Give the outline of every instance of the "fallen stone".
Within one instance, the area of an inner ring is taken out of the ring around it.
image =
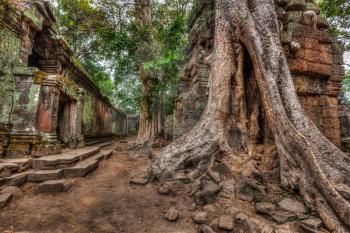
[[[303,203],[293,198],[286,198],[282,200],[278,203],[278,205],[279,207],[286,211],[296,213],[306,213],[306,211],[305,207]]]
[[[192,215],[192,219],[194,223],[201,224],[205,223],[207,220],[208,215],[207,212],[194,212]]]
[[[189,208],[190,211],[195,211],[197,207],[196,203],[193,203]]]
[[[264,224],[261,228],[260,232],[263,233],[276,233],[276,229],[274,227],[267,224]]]
[[[178,218],[178,211],[173,207],[171,207],[166,213],[164,216],[164,218],[168,220],[169,221],[176,221]]]
[[[229,174],[230,174],[231,171],[228,165],[227,164],[222,162],[223,163],[219,163],[214,166],[213,166],[212,170],[218,172],[220,175],[225,176]]]
[[[221,197],[230,198],[234,198],[235,196],[235,181],[234,179],[230,179],[230,180],[223,181],[220,183],[222,186],[223,187],[219,195]]]
[[[39,191],[43,193],[49,193],[62,192],[67,190],[71,187],[71,183],[64,180],[53,180],[49,181],[46,181],[40,184],[39,185]]]
[[[210,227],[206,225],[201,225],[199,228],[199,233],[215,233],[215,231]]]
[[[202,179],[199,189],[195,194],[195,200],[198,205],[200,205],[209,204],[213,202],[217,194],[222,190],[222,186],[215,183],[211,181],[206,179]]]
[[[217,172],[209,170],[208,173],[209,177],[211,177],[215,182],[219,183],[221,181],[220,174]]]
[[[265,193],[265,187],[255,180],[250,178],[246,178],[242,177],[242,178],[238,184],[237,193],[237,197],[242,200],[250,202],[252,202],[256,197],[261,195]]]
[[[146,185],[148,183],[148,179],[138,178],[132,178],[134,179],[129,179],[129,183],[131,184],[138,185]]]
[[[210,222],[210,226],[213,230],[217,230],[219,226],[219,219],[217,218],[215,218]]]
[[[270,203],[267,203],[263,202],[261,203],[257,203],[256,206],[256,211],[257,213],[266,214],[266,215],[271,216],[275,211],[275,205],[274,205]]]
[[[49,180],[56,180],[62,178],[63,172],[62,168],[57,170],[40,170],[34,173],[28,175],[27,177],[27,181],[32,182],[41,182]]]
[[[180,181],[167,181],[163,183],[157,188],[158,192],[159,193],[163,195],[172,195],[177,194],[185,190],[184,184]]]
[[[215,212],[216,210],[216,209],[215,205],[211,204],[209,204],[204,206],[203,207],[203,211],[208,212]]]
[[[11,193],[4,193],[0,194],[0,208],[4,208],[11,200],[13,196],[13,194]]]
[[[318,218],[313,217],[306,219],[301,221],[301,222],[300,226],[305,230],[308,232],[315,233],[313,232],[318,232],[322,225],[322,220]]]
[[[229,230],[229,231],[233,229],[233,217],[229,215],[221,215],[219,218],[219,228],[225,230]]]
[[[253,233],[257,232],[257,230],[253,221],[251,217],[248,216],[244,213],[238,213],[235,218],[235,231],[247,233]]]
[[[272,218],[274,221],[280,224],[287,222],[285,221],[290,221],[297,218],[297,216],[291,213],[285,212],[276,212],[278,213],[273,213]]]

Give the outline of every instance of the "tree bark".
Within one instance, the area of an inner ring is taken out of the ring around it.
[[[204,172],[209,168],[217,152],[223,151],[232,156],[244,153],[250,156],[254,151],[255,142],[258,132],[257,116],[259,112],[258,104],[253,104],[252,110],[247,113],[247,104],[244,96],[248,94],[247,89],[247,84],[254,86],[259,90],[265,114],[279,154],[281,183],[284,187],[297,190],[305,202],[314,205],[328,229],[334,232],[349,232],[350,222],[350,203],[337,191],[337,187],[349,187],[350,159],[322,135],[315,125],[305,114],[300,104],[296,94],[292,78],[280,40],[278,23],[273,0],[216,0],[215,34],[214,51],[209,89],[209,99],[205,110],[200,120],[192,130],[162,150],[153,165],[154,174],[162,180],[172,176],[178,171],[196,166],[199,171]],[[244,72],[244,61],[251,61],[253,71],[251,75]]]
[[[153,48],[154,50],[154,39],[152,33],[152,16],[151,11],[150,0],[135,0],[135,15],[136,21],[140,28],[144,29],[146,28],[148,32],[147,40],[139,44],[140,60],[139,64],[140,68],[140,77],[142,85],[142,91],[141,108],[139,129],[138,133],[137,142],[138,144],[143,145],[151,144],[160,136],[162,132],[161,103],[159,99],[154,103],[152,103],[151,92],[153,87],[150,79],[156,74],[148,69],[146,70],[143,66],[145,62],[151,61],[154,57]]]

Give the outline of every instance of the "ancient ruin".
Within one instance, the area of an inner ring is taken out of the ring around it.
[[[325,18],[319,14],[320,10],[313,1],[291,1],[286,7],[285,3],[290,1],[281,1],[276,0],[276,10],[283,29],[281,33],[281,41],[284,46],[299,99],[307,114],[318,127],[324,135],[336,145],[341,146],[341,137],[339,107],[337,98],[341,91],[341,82],[344,77],[343,56],[342,48],[328,30],[329,26]],[[189,38],[191,50],[189,57],[189,62],[184,69],[183,74],[180,78],[179,95],[174,115],[173,133],[176,138],[192,128],[200,118],[206,105],[208,90],[208,79],[210,71],[210,61],[205,59],[213,50],[214,20],[214,1],[208,0],[198,1],[198,6],[194,8],[190,22],[191,29]],[[317,13],[317,30],[314,30],[313,19],[303,13],[311,10]],[[268,133],[260,137],[261,144],[265,141]],[[264,126],[264,117],[260,116],[260,125]]]
[[[60,35],[50,6],[45,0],[0,0],[0,232],[10,233],[85,232],[108,233],[118,232],[129,233],[141,232],[164,233],[350,233],[350,155],[341,151],[350,151],[350,111],[344,107],[340,92],[344,74],[342,46],[331,33],[328,23],[313,0],[196,0],[188,22],[190,26],[188,60],[181,75],[174,115],[165,117],[161,138],[151,143],[141,144],[136,134],[143,123],[138,115],[128,116],[110,103],[77,60],[68,44]],[[149,9],[138,12],[147,15],[147,30],[152,22],[150,0],[134,1],[136,7],[145,6]],[[142,120],[151,122],[149,115]]]
[[[121,111],[113,106],[106,97],[102,95],[100,91],[84,70],[79,64],[65,40],[59,36],[55,23],[55,19],[47,2],[41,1],[34,1],[0,0],[0,49],[1,53],[0,62],[0,152],[0,157],[5,156],[9,158],[31,156],[37,157],[59,153],[62,145],[74,148],[84,147],[85,141],[94,138],[122,135],[127,134],[127,116]]]

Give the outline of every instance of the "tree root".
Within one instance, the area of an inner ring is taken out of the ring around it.
[[[208,104],[201,119],[194,129],[166,148],[162,150],[160,155],[156,158],[153,168],[156,176],[161,179],[167,178],[179,170],[194,166],[200,167],[201,171],[208,169],[208,165],[216,151],[223,151],[230,155],[238,154],[240,147],[249,147],[245,152],[253,151],[249,148],[254,140],[248,137],[255,131],[248,132],[247,113],[245,105],[241,105],[244,99],[241,61],[242,57],[236,48],[241,43],[246,47],[253,65],[254,73],[254,78],[260,93],[268,126],[272,133],[279,156],[281,184],[285,187],[298,191],[301,197],[310,205],[314,205],[327,228],[333,232],[350,232],[350,204],[335,188],[339,186],[349,187],[350,165],[350,159],[324,137],[314,124],[305,114],[298,100],[285,55],[279,39],[278,22],[273,2],[269,0],[216,0],[216,18],[214,55],[210,79],[210,87]],[[238,81],[238,86],[231,85]]]

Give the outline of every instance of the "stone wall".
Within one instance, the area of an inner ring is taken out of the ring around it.
[[[128,132],[131,133],[137,133],[139,128],[139,126],[140,116],[132,116],[128,117]]]
[[[337,145],[340,145],[341,137],[340,131],[339,108],[337,98],[341,90],[341,82],[344,76],[343,57],[342,48],[330,33],[328,24],[325,18],[321,16],[318,6],[311,0],[275,0],[278,17],[280,21],[281,33],[281,41],[284,47],[297,92],[305,111],[327,138]],[[191,129],[199,119],[205,107],[207,100],[207,84],[210,71],[210,64],[206,64],[205,59],[212,52],[213,46],[214,18],[214,0],[196,1],[189,23],[191,28],[189,36],[190,46],[189,61],[184,68],[180,79],[179,92],[179,97],[176,104],[173,133],[176,138]],[[312,17],[313,11],[317,16],[317,24],[315,25]]]
[[[56,33],[55,20],[47,2],[40,1],[0,0],[0,121],[0,156],[15,157],[30,156],[41,156],[60,152],[62,143],[72,147],[83,147],[85,138],[119,135],[127,133],[127,116],[121,111],[115,108],[101,92],[76,60],[66,42]]]

